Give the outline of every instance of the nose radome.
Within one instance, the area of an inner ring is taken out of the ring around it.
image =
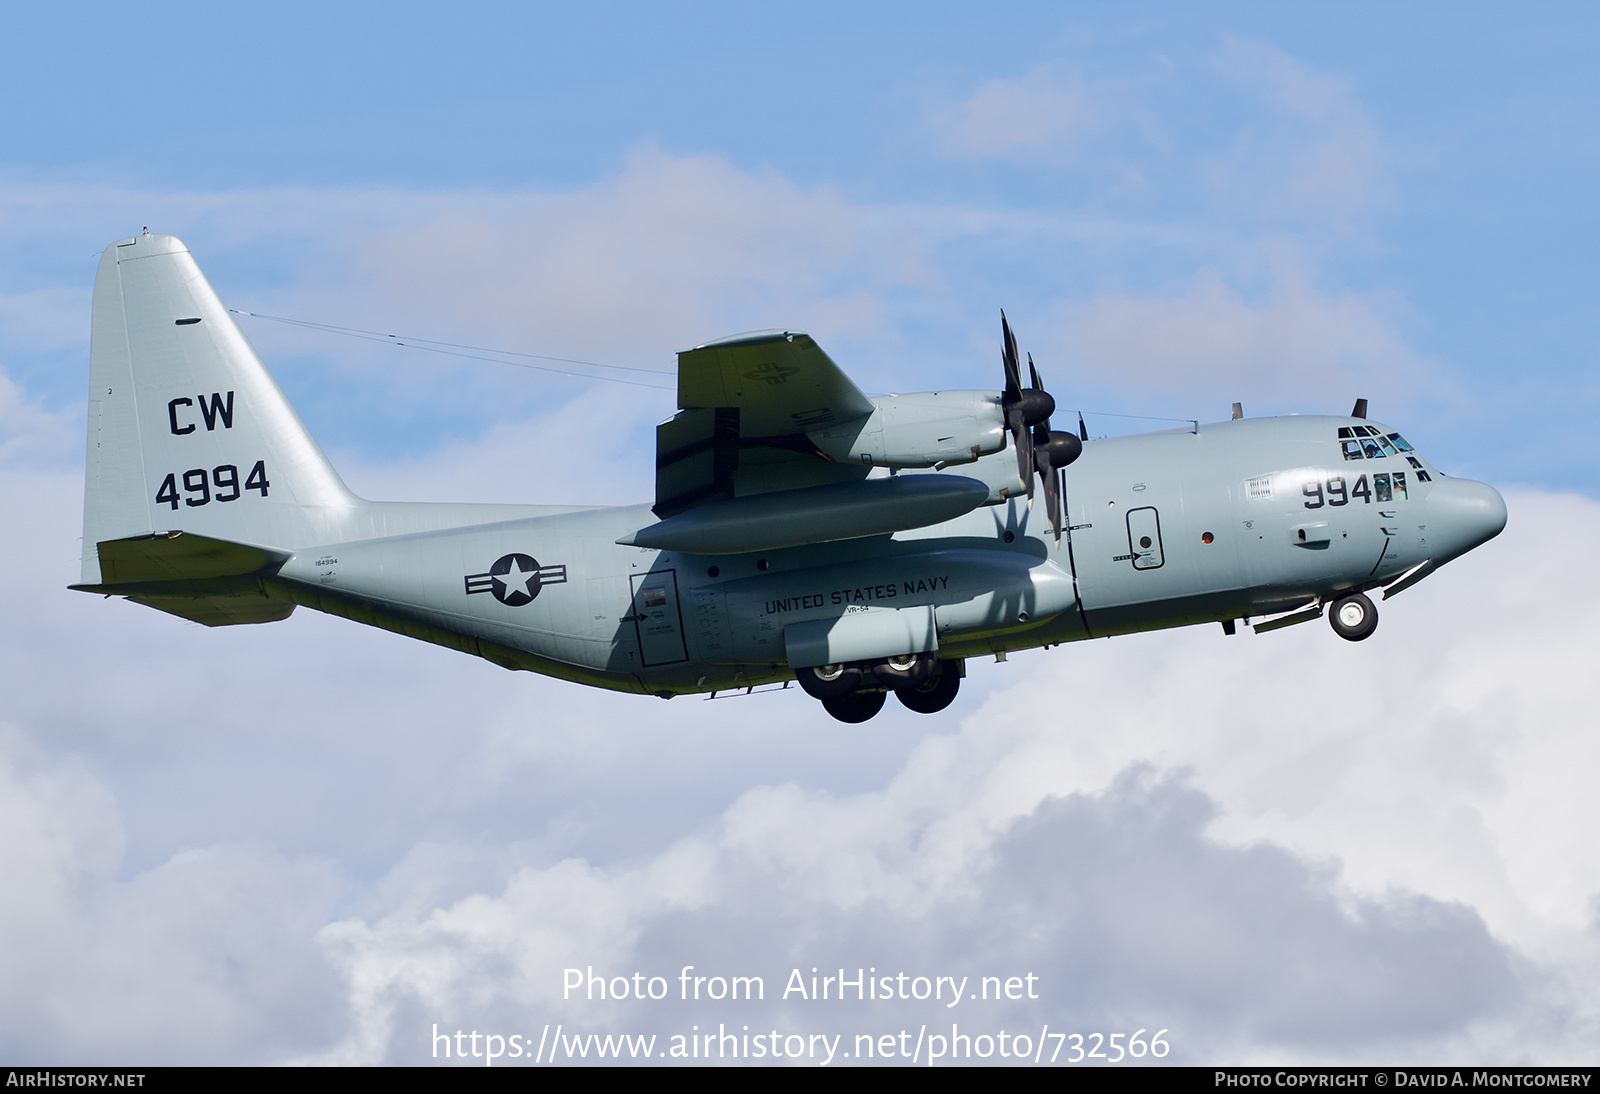
[[[1492,486],[1472,480],[1440,477],[1436,479],[1427,500],[1430,539],[1434,548],[1434,562],[1440,564],[1459,556],[1499,534],[1505,526],[1508,515],[1504,499]]]

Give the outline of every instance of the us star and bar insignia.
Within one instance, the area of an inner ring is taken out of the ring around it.
[[[486,573],[464,576],[465,591],[468,595],[487,592],[492,593],[497,600],[510,607],[516,607],[532,602],[543,586],[567,583],[566,565],[541,566],[536,559],[526,554],[512,553],[499,558]]]

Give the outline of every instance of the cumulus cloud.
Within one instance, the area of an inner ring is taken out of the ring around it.
[[[24,883],[0,891],[0,1008],[13,1056],[43,1059],[408,1061],[430,1058],[432,1024],[534,1035],[547,1020],[590,1031],[775,1021],[798,1031],[885,1031],[947,1017],[915,1001],[829,1012],[781,996],[790,968],[1039,977],[1043,996],[958,1011],[965,1022],[1098,1030],[1172,1028],[1175,1060],[1531,1058],[1593,1043],[1597,815],[1582,776],[1599,759],[1581,729],[1598,696],[1583,663],[1598,588],[1583,573],[1546,568],[1548,528],[1600,530],[1600,510],[1584,499],[1521,495],[1506,536],[1386,605],[1378,636],[1351,648],[1318,625],[1227,640],[1213,628],[1070,646],[974,670],[960,703],[936,720],[890,710],[865,733],[830,722],[799,694],[670,703],[584,691],[303,611],[282,624],[211,631],[129,605],[72,594],[81,481],[54,439],[77,431],[0,373],[0,505],[31,518],[0,569],[8,737],[0,738],[0,863]],[[881,210],[711,158],[639,153],[617,177],[571,193],[488,195],[233,194],[146,203],[281,267],[257,284],[269,307],[376,326],[422,314],[517,347],[669,364],[671,350],[729,331],[781,321],[882,343],[942,292],[941,242],[978,235],[950,210]],[[1286,259],[1255,297],[1206,267],[1180,293],[1106,292],[1065,309],[1068,338],[1131,390],[1236,386],[1273,397],[1410,383],[1423,371],[1373,298],[1318,289],[1313,271]],[[647,493],[651,395],[597,389],[506,414],[498,426],[401,462],[349,455],[351,483],[372,496],[623,502]],[[1343,88],[1243,46],[1231,64],[1327,145],[1284,176],[1297,208],[1349,215],[1335,192],[1371,151]],[[1078,95],[1037,77],[987,85],[948,120],[969,155],[1027,155],[1070,139],[1083,117]],[[559,999],[563,968],[675,973],[762,974],[772,1003],[761,1008],[606,1006]],[[66,217],[70,199],[11,187],[0,204]],[[132,208],[128,195],[88,194],[106,222]],[[310,335],[277,336],[280,349],[305,351]],[[474,398],[505,382],[475,378]]]
[[[1548,527],[1600,530],[1600,507],[1578,498],[1515,496],[1506,535],[1387,604],[1375,638],[1349,647],[1317,624],[1259,637],[1204,629],[1073,645],[974,670],[961,704],[936,721],[890,710],[869,735],[827,721],[799,694],[705,703],[607,695],[520,674],[304,611],[282,624],[209,631],[131,605],[74,595],[77,476],[12,467],[0,479],[0,499],[34,519],[0,579],[13,624],[2,635],[9,719],[25,733],[8,744],[4,854],[27,883],[0,896],[14,986],[49,975],[50,1002],[11,1027],[32,1058],[429,1060],[431,1024],[536,1035],[547,1020],[583,1030],[679,1031],[684,1024],[771,1022],[800,1031],[878,1031],[935,1020],[915,1001],[829,1012],[781,996],[790,969],[875,967],[914,975],[1037,975],[1042,993],[952,1021],[1174,1031],[1175,1059],[1426,1059],[1446,1046],[1467,1058],[1514,1060],[1580,1043],[1592,1033],[1593,992],[1574,970],[1593,966],[1594,809],[1580,773],[1595,766],[1582,721],[1597,697],[1581,663],[1597,589],[1538,565]],[[707,975],[760,974],[775,999],[763,1008],[607,1006],[558,999],[565,967],[672,975],[686,963]],[[15,988],[3,1005],[21,1015],[35,996]]]
[[[125,882],[115,876],[124,836],[118,810],[106,786],[72,760],[47,757],[10,727],[3,727],[0,750],[0,855],[8,881],[0,901],[0,964],[8,990],[0,994],[0,1044],[11,1059],[84,1063],[130,1063],[183,1059],[195,1062],[270,1062],[292,1048],[342,1025],[337,980],[312,943],[313,933],[330,913],[336,889],[326,863],[288,862],[269,848],[221,845],[182,851],[160,866]]]

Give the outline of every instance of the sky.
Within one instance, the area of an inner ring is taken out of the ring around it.
[[[1600,19],[1585,5],[15,5],[0,15],[0,502],[14,518],[0,555],[0,1058],[9,1064],[490,1063],[488,1039],[444,1058],[436,1032],[500,1037],[494,1064],[546,1063],[555,1027],[574,1037],[762,1033],[773,1053],[740,1062],[838,1066],[861,1060],[857,1036],[921,1062],[959,1036],[1021,1035],[1060,1064],[1142,1031],[1138,1063],[1595,1063],[1600,1042],[1600,810],[1587,777],[1600,757],[1593,732],[1600,577],[1583,564],[1600,529]],[[1364,397],[1438,466],[1496,485],[1511,520],[1500,537],[1380,608],[1382,624],[1360,645],[1340,642],[1321,623],[1259,635],[1193,627],[972,662],[959,700],[933,717],[890,708],[869,724],[846,727],[791,693],[670,702],[580,689],[306,611],[278,624],[210,629],[64,588],[78,577],[89,303],[99,252],[140,230],[182,237],[350,486],[367,498],[621,504],[648,498],[655,422],[671,414],[674,351],[745,329],[805,329],[869,392],[999,386],[997,311],[1003,306],[1065,412],[1082,412],[1093,437],[1246,414],[1341,413]],[[903,974],[894,999],[811,999],[812,971],[846,979]],[[666,997],[586,998],[567,977],[661,977]],[[761,977],[764,998],[681,999],[683,984]],[[953,984],[994,978],[994,997],[948,1003]]]

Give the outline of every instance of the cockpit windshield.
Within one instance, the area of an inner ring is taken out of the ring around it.
[[[1345,461],[1372,459],[1400,458],[1403,453],[1407,463],[1418,472],[1420,481],[1431,481],[1420,463],[1412,454],[1415,449],[1397,432],[1387,432],[1381,427],[1373,425],[1355,425],[1338,428],[1338,440]]]

